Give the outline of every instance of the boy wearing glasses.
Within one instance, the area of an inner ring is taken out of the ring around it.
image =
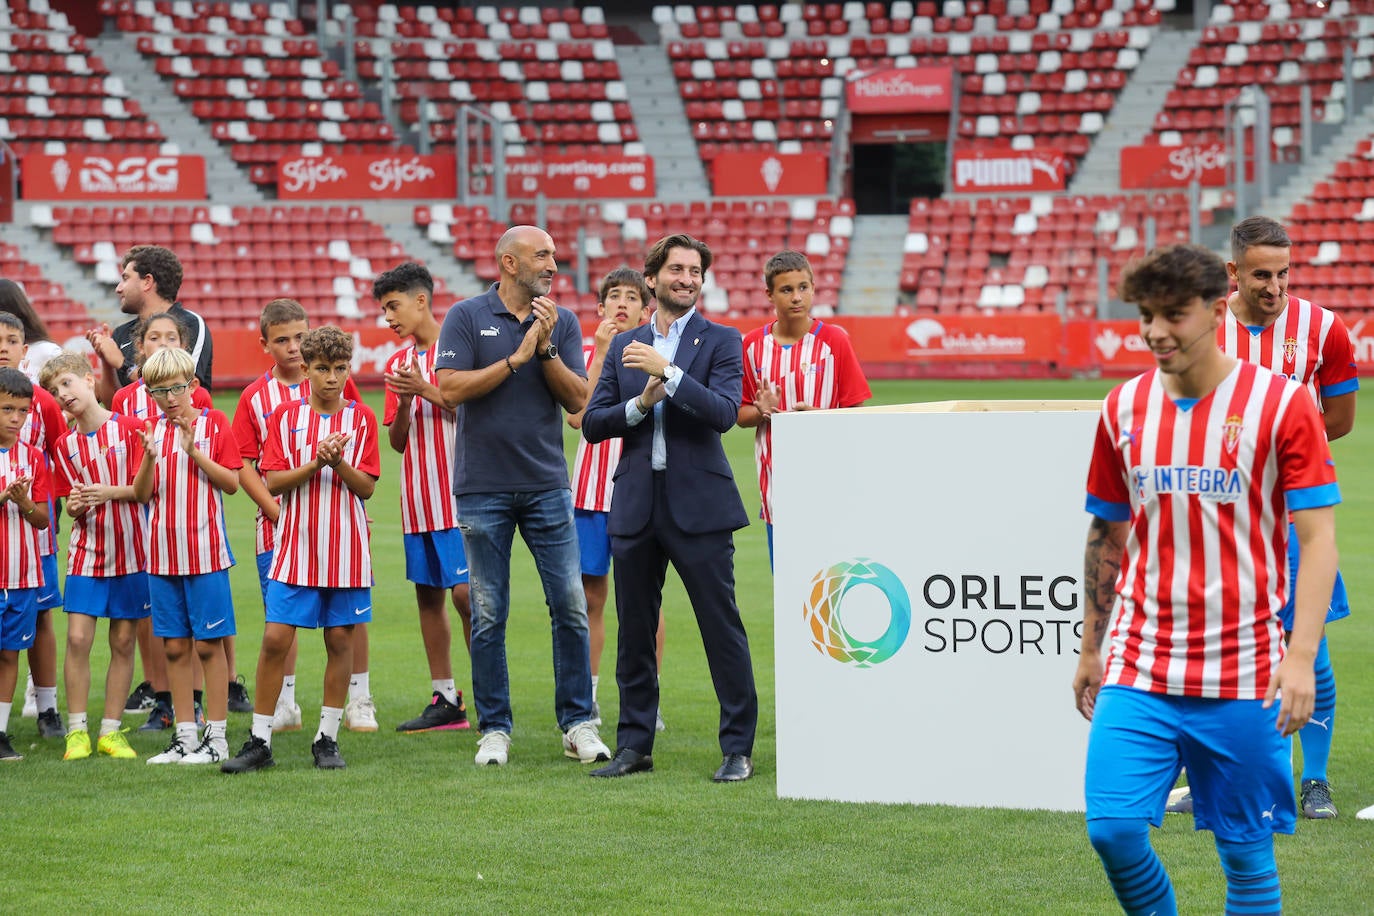
[[[0,761],[16,761],[23,758],[11,745],[7,732],[18,673],[18,651],[33,647],[38,615],[38,596],[44,583],[40,557],[41,530],[48,528],[49,474],[43,452],[21,440],[21,432],[27,421],[35,390],[25,374],[14,368],[0,368]]]
[[[202,764],[226,760],[228,680],[223,640],[236,631],[228,569],[234,564],[223,519],[222,492],[236,493],[241,460],[227,417],[219,410],[193,408],[192,391],[197,384],[194,359],[181,348],[167,348],[150,355],[142,369],[143,379],[165,416],[142,433],[145,451],[133,484],[137,501],[150,504],[148,567],[154,636],[163,638],[176,721],[175,734],[166,751],[148,759],[149,764],[179,763]],[[198,744],[192,697],[192,643],[205,672],[207,721],[203,739]]]

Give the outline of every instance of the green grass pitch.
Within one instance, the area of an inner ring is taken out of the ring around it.
[[[376,566],[371,678],[382,730],[373,735],[340,734],[349,769],[329,774],[311,769],[309,747],[318,713],[323,651],[317,634],[303,635],[297,684],[306,730],[275,739],[276,769],[234,778],[199,767],[154,767],[99,758],[64,764],[61,740],[43,741],[16,707],[10,729],[25,759],[0,773],[10,839],[1,909],[14,913],[239,911],[244,912],[726,912],[1109,913],[1117,908],[1078,814],[783,801],[775,796],[772,585],[761,523],[736,534],[739,601],[751,639],[762,710],[752,782],[720,787],[708,779],[720,758],[715,736],[717,712],[696,628],[680,585],[671,575],[664,603],[667,631],[662,710],[669,727],[656,743],[656,773],[607,783],[562,755],[552,709],[551,653],[546,612],[528,554],[516,539],[509,648],[515,722],[510,766],[475,768],[475,731],[399,736],[393,726],[419,712],[431,691],[400,547],[396,456],[382,438],[383,477],[370,504]],[[1331,629],[1341,700],[1331,774],[1341,818],[1300,824],[1297,835],[1276,840],[1285,901],[1290,912],[1364,913],[1374,895],[1374,823],[1355,821],[1354,811],[1374,801],[1374,606],[1374,572],[1365,564],[1374,538],[1374,417],[1334,446],[1345,502],[1338,514],[1338,538],[1356,613]],[[1210,835],[1193,833],[1190,819],[1171,817],[1153,837],[1177,889],[1181,912],[1220,913],[1225,889]],[[1110,382],[879,382],[872,404],[958,399],[1101,397]],[[254,567],[251,502],[242,494],[229,499],[241,671],[252,685],[262,624]],[[750,430],[729,433],[727,445],[750,516],[758,510]],[[600,698],[613,745],[615,712],[613,613]],[[865,751],[864,735],[848,732],[843,721],[815,721],[815,738]],[[105,663],[103,628],[96,644],[91,710],[100,710]],[[929,734],[925,753],[959,754],[958,735]],[[132,734],[142,758],[161,750],[167,734]],[[249,716],[231,715],[231,750],[246,738]],[[458,639],[454,671],[466,692],[471,671]],[[904,727],[921,730],[921,698],[914,698]],[[232,413],[233,399],[222,394],[217,404]],[[1063,703],[1072,703],[1066,666]]]

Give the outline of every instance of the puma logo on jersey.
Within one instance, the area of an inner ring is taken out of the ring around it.
[[[495,326],[490,326],[479,331],[480,336],[485,337],[497,337],[500,333],[499,327]]]
[[[1261,820],[1265,819],[1273,821],[1274,817],[1274,811],[1277,806],[1277,802],[1267,810],[1261,812]]]

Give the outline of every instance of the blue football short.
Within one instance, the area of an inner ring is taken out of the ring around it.
[[[266,597],[270,571],[274,556],[274,551],[269,550],[256,555],[256,564],[261,595],[264,607],[266,606]]]
[[[403,535],[407,579],[415,584],[447,589],[469,582],[469,575],[461,529],[456,528]]]
[[[267,588],[266,621],[302,628],[336,627],[370,622],[372,618],[371,587],[340,588],[301,586],[270,580]]]
[[[119,576],[97,577],[68,575],[65,610],[69,614],[81,614],[95,618],[140,620],[151,616],[151,603],[148,576],[145,572],[135,572]]]
[[[1287,602],[1280,612],[1280,620],[1286,633],[1291,632],[1294,621],[1297,574],[1299,566],[1300,547],[1294,526],[1290,522],[1288,543],[1289,593]],[[1327,610],[1326,623],[1334,622],[1350,615],[1351,610],[1345,585],[1342,577],[1338,569],[1335,579],[1331,601]]]
[[[152,607],[153,635],[164,638],[194,638],[198,640],[212,640],[236,634],[236,625],[228,569],[196,575],[177,576],[149,575],[149,591]]]
[[[580,555],[581,573],[585,576],[604,576],[609,573],[611,561],[611,546],[608,531],[608,512],[578,509],[574,509],[574,517]]]
[[[1278,703],[1264,710],[1261,700],[1224,700],[1162,695],[1119,685],[1103,686],[1097,697],[1089,739],[1085,778],[1087,819],[1146,819],[1158,827],[1162,822],[1168,795],[1185,765],[1193,798],[1195,829],[1212,831],[1219,839],[1245,843],[1266,839],[1274,833],[1294,833],[1297,812],[1291,773],[1291,742],[1276,730]]]
[[[28,588],[26,589],[0,589],[0,650],[9,650],[16,651],[31,648],[34,644],[37,626],[39,588]]]
[[[44,584],[39,590],[37,599],[39,612],[63,607],[63,600],[57,558],[55,554],[50,554],[41,557],[41,562]]]

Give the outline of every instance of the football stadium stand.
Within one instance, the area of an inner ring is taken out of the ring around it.
[[[375,329],[368,291],[374,274],[409,256],[431,263],[448,301],[493,278],[492,243],[511,222],[542,221],[558,240],[562,265],[554,295],[587,317],[595,306],[595,277],[622,263],[636,263],[655,237],[686,228],[719,252],[702,300],[708,312],[746,322],[766,317],[760,264],[783,246],[805,251],[817,270],[819,313],[1097,319],[1124,263],[1151,244],[1195,239],[1220,248],[1238,202],[1219,152],[1228,141],[1227,120],[1255,123],[1246,92],[1264,91],[1270,108],[1270,134],[1241,143],[1273,163],[1275,186],[1241,206],[1287,220],[1304,291],[1359,320],[1374,312],[1354,295],[1374,273],[1374,0],[1215,3],[1181,15],[1168,0],[992,0],[662,5],[633,14],[586,6],[444,6],[359,0],[295,4],[144,0],[11,0],[0,13],[0,137],[25,176],[14,222],[0,228],[0,274],[20,280],[58,333],[73,334],[111,314],[119,251],[154,240],[175,248],[185,262],[187,294],[217,326],[250,328],[263,301],[281,294],[301,299],[314,320]],[[464,105],[490,114],[514,160],[653,158],[663,151],[662,124],[684,125],[691,170],[660,166],[656,186],[602,195],[582,182],[538,201],[513,184],[507,213],[494,213],[490,197],[453,191],[453,157]],[[936,162],[886,210],[873,209],[863,143],[894,141],[856,133],[848,99],[852,82],[877,72],[917,68],[949,73],[948,117],[927,144]],[[388,201],[344,195],[296,199],[279,185],[282,161],[369,156],[430,169],[444,193]],[[835,169],[822,193],[713,196],[712,162],[736,153],[812,157]],[[1061,163],[1053,188],[955,188],[954,161],[1040,156],[1048,151]],[[1162,149],[1192,170],[1184,179],[1101,182],[1102,151],[1132,146]],[[148,196],[122,178],[130,162],[183,161],[204,158],[204,191]],[[1131,89],[1162,42],[1178,49],[1154,94]],[[648,52],[659,56],[669,105],[642,92]],[[856,237],[893,256],[850,260]],[[1187,177],[1204,181],[1200,212],[1190,217]],[[1076,173],[1099,148],[1088,191],[1075,191]]]

